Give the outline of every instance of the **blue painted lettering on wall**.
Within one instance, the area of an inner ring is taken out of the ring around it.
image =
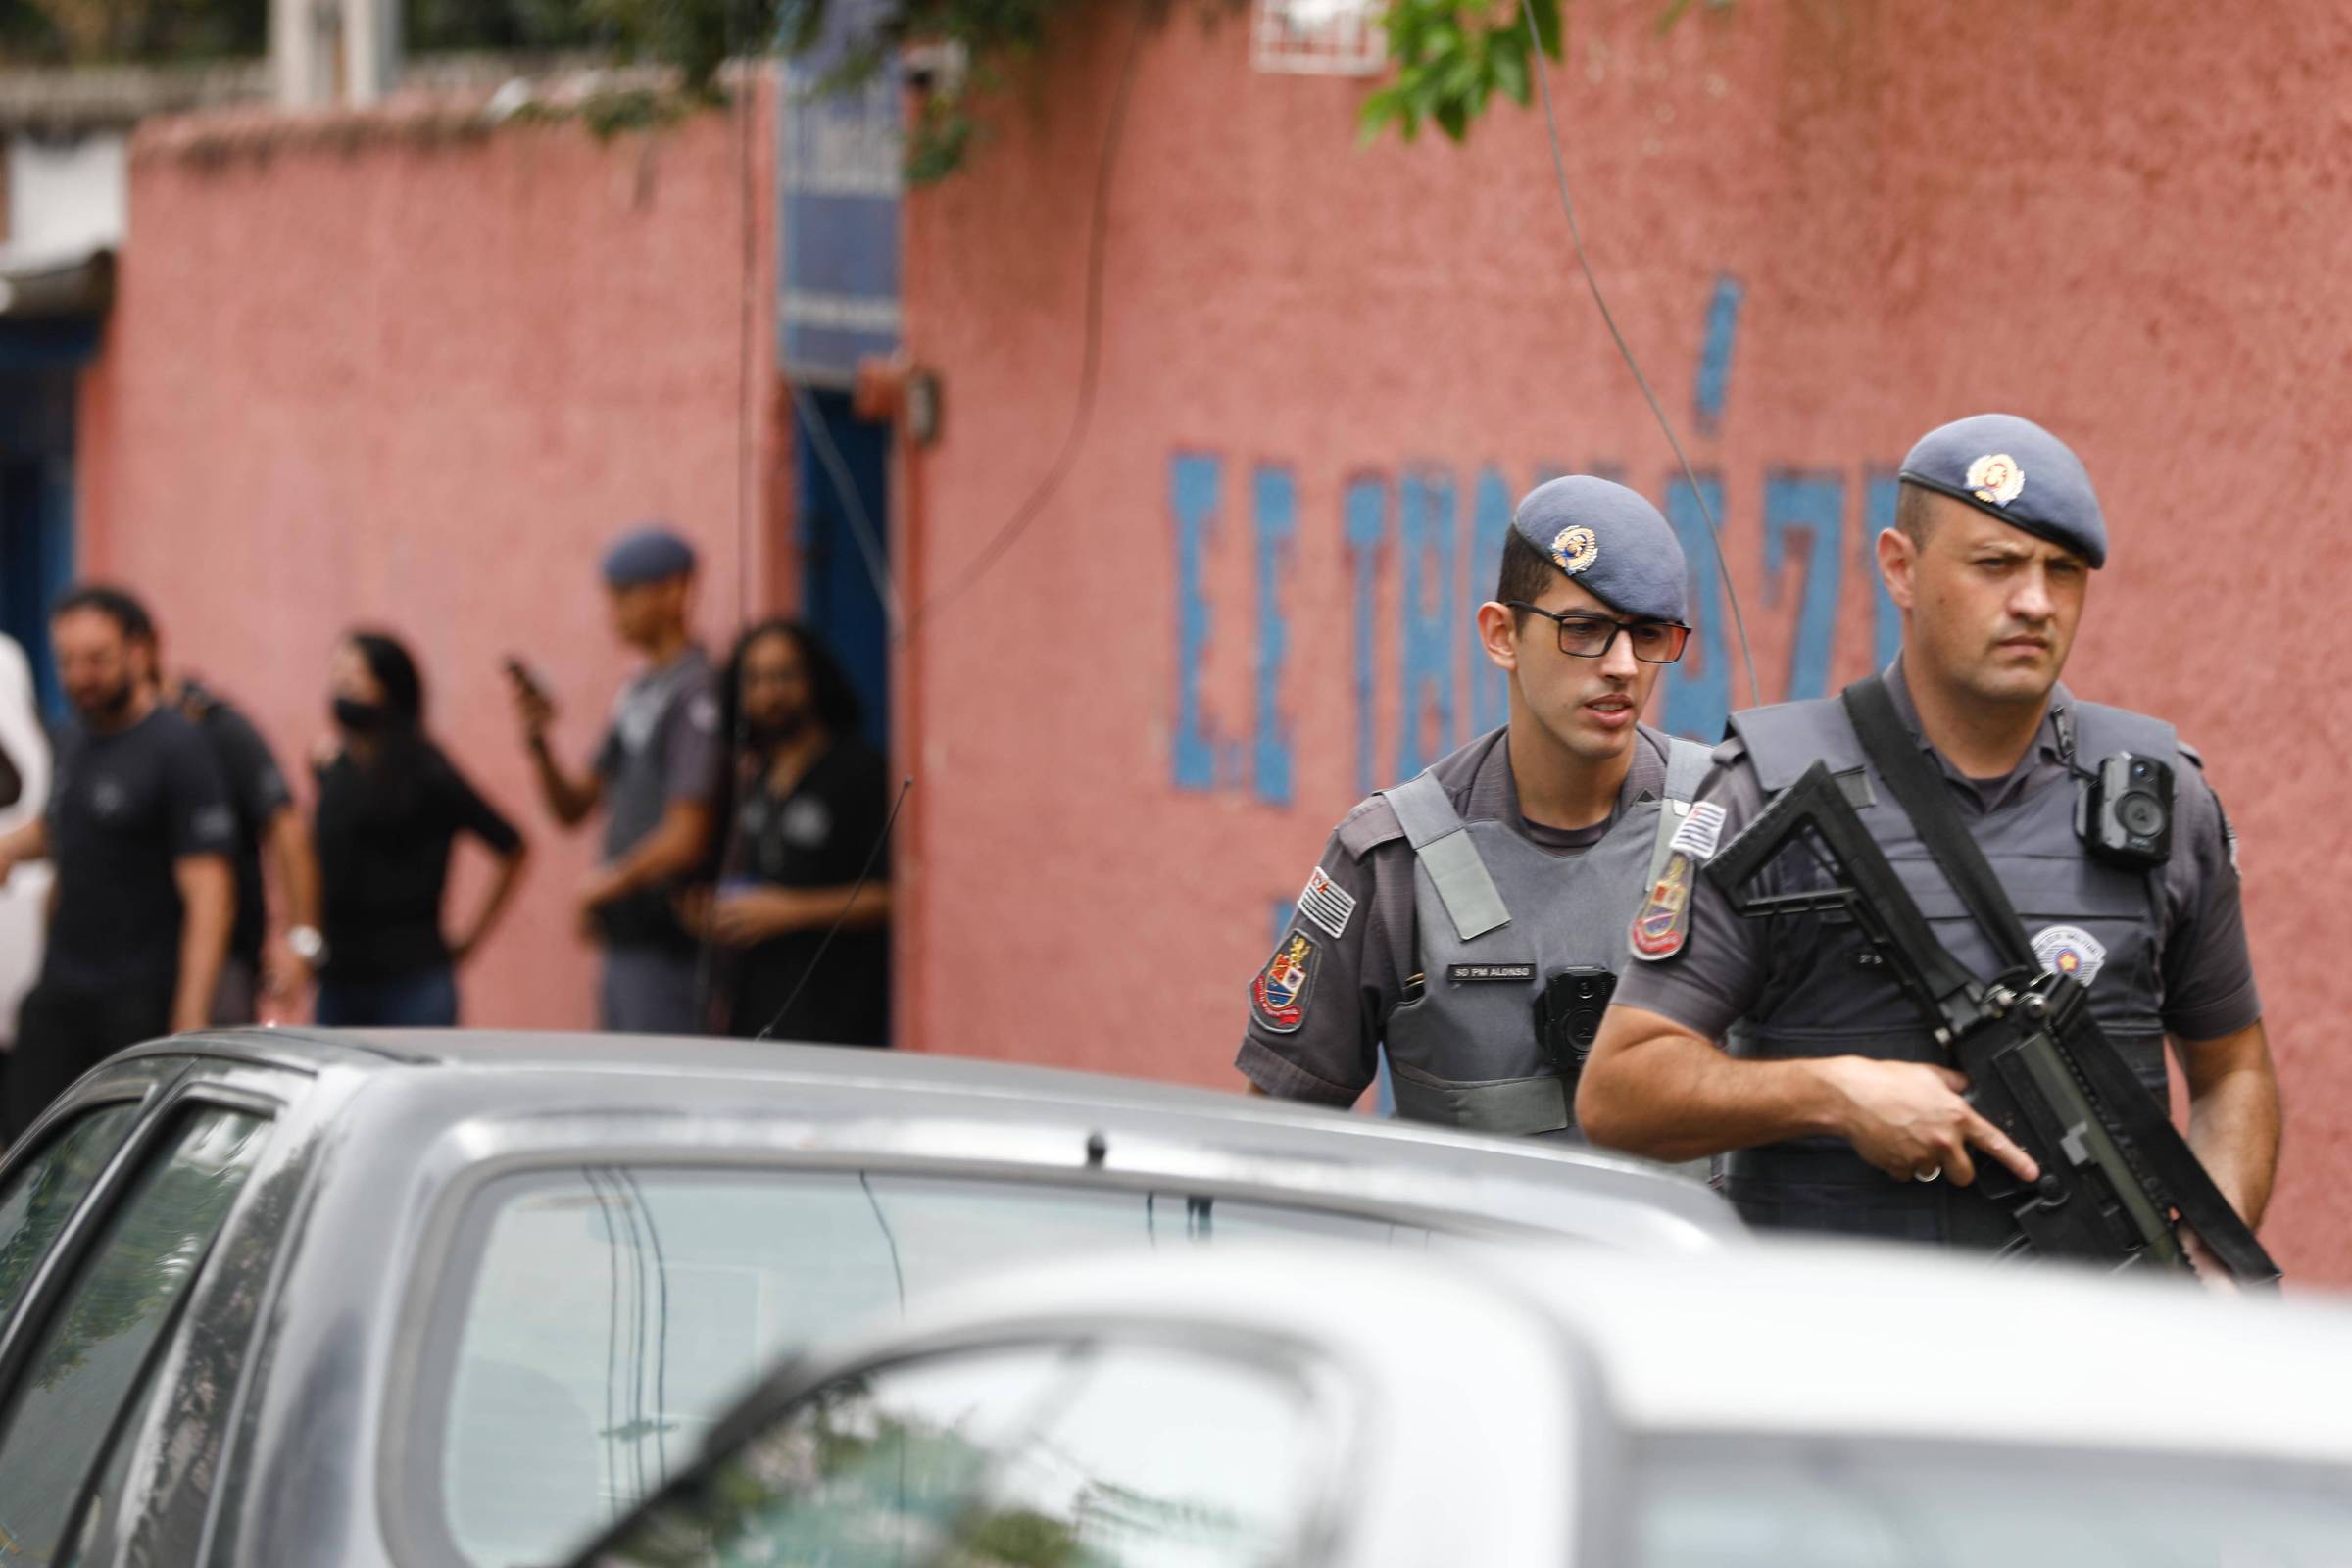
[[[1763,513],[1763,604],[1767,610],[1780,608],[1786,567],[1798,540],[1805,545],[1797,624],[1785,692],[1821,693],[1827,688],[1836,630],[1843,556],[1840,546],[1846,492],[1843,479],[1828,475],[1783,474],[1766,478]]]
[[[1353,669],[1358,793],[1367,794],[1375,787],[1375,620],[1379,553],[1387,537],[1389,505],[1388,485],[1375,477],[1355,481],[1348,487],[1345,505],[1345,529],[1353,564],[1354,659]]]
[[[1410,469],[1401,483],[1401,714],[1392,778],[1408,779],[1457,745],[1454,670],[1459,649],[1456,538],[1456,487],[1450,474],[1431,466]]]
[[[1178,455],[1171,466],[1170,506],[1176,523],[1179,643],[1176,723],[1172,752],[1174,782],[1178,788],[1204,791],[1220,787],[1220,744],[1204,711],[1202,689],[1206,657],[1215,623],[1203,583],[1207,549],[1218,516],[1222,463],[1212,456]]]
[[[1865,518],[1859,542],[1861,575],[1871,586],[1874,604],[1874,669],[1885,669],[1899,650],[1901,635],[1900,615],[1877,568],[1876,536],[1894,525],[1899,488],[1898,476],[1889,472],[1872,472],[1867,481],[1865,496]]]
[[[1681,661],[1665,669],[1661,725],[1671,732],[1711,743],[1721,738],[1728,713],[1732,658],[1718,559],[1695,492],[1679,476],[1670,483],[1665,511],[1690,566],[1690,589],[1686,612],[1696,632]],[[1720,479],[1704,474],[1700,478],[1706,513],[1720,519],[1724,516]]]
[[[1519,471],[1486,461],[1471,474],[1468,527],[1462,526],[1462,471],[1432,462],[1404,466],[1396,476],[1361,471],[1345,485],[1340,524],[1351,570],[1349,680],[1354,784],[1360,793],[1408,778],[1461,741],[1507,720],[1507,679],[1487,661],[1475,635],[1475,610],[1491,593],[1522,472],[1529,486],[1570,470],[1627,481],[1621,465],[1591,458],[1577,466],[1547,460]],[[1326,661],[1298,661],[1289,610],[1301,569],[1318,570],[1330,548],[1299,515],[1295,469],[1281,462],[1257,465],[1250,491],[1255,596],[1252,711],[1247,743],[1217,726],[1204,706],[1207,656],[1220,631],[1206,579],[1209,552],[1224,521],[1224,459],[1183,452],[1171,459],[1169,499],[1177,558],[1177,684],[1171,755],[1176,787],[1198,791],[1248,789],[1265,805],[1288,808],[1300,792],[1293,716],[1342,697],[1323,683]],[[1776,470],[1762,477],[1756,535],[1726,515],[1722,475],[1700,475],[1708,508],[1726,528],[1725,553],[1761,566],[1760,610],[1792,617],[1790,653],[1777,701],[1826,694],[1850,563],[1870,601],[1872,660],[1883,667],[1899,646],[1900,620],[1876,571],[1875,536],[1894,520],[1897,478],[1875,466],[1856,474]],[[1663,486],[1663,506],[1690,562],[1693,646],[1664,673],[1658,723],[1677,734],[1715,741],[1735,701],[1745,702],[1718,553],[1688,482],[1676,475]],[[1694,399],[1701,430],[1712,430],[1725,410],[1743,296],[1738,280],[1725,276],[1711,290]],[[1394,550],[1396,611],[1384,603],[1384,573]],[[1393,745],[1380,729],[1386,712],[1396,725]],[[1859,526],[1847,516],[1858,480]],[[1395,663],[1383,650],[1394,623]]]
[[[1289,469],[1266,465],[1258,469],[1255,481],[1255,517],[1258,593],[1258,632],[1255,676],[1255,731],[1252,752],[1252,785],[1258,798],[1270,805],[1288,807],[1293,799],[1293,749],[1290,728],[1281,715],[1282,680],[1290,639],[1283,610],[1283,590],[1295,567],[1296,498],[1294,481]]]
[[[1707,310],[1704,342],[1695,387],[1694,404],[1696,421],[1702,432],[1712,433],[1720,422],[1728,391],[1730,369],[1743,289],[1737,280],[1727,275],[1718,278]]]
[[[1469,735],[1480,735],[1499,726],[1507,719],[1507,678],[1485,655],[1475,624],[1476,607],[1491,597],[1496,581],[1504,541],[1509,531],[1516,501],[1502,473],[1492,465],[1481,468],[1475,493],[1469,568],[1462,595],[1471,618],[1468,635],[1464,639],[1469,674],[1470,716]]]

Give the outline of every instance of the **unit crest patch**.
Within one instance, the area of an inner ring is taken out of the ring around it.
[[[1670,854],[1660,876],[1632,921],[1630,940],[1634,956],[1650,962],[1671,957],[1682,950],[1689,936],[1690,906],[1696,861],[1690,850],[1677,848]]]
[[[1294,932],[1287,936],[1252,984],[1252,1005],[1260,1021],[1274,1033],[1291,1033],[1302,1026],[1319,950],[1311,937],[1304,932]]]

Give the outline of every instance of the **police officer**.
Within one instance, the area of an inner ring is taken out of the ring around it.
[[[664,524],[653,523],[630,530],[610,548],[601,564],[616,636],[644,659],[644,668],[617,693],[605,738],[588,772],[575,774],[557,760],[548,737],[555,705],[516,661],[508,665],[527,745],[548,809],[567,828],[579,825],[600,808],[605,810],[604,858],[578,894],[579,923],[603,945],[600,1025],[607,1030],[654,1034],[699,1034],[704,1024],[695,941],[677,919],[672,903],[682,884],[705,866],[724,763],[712,668],[691,633],[689,615],[696,562],[692,547]]]
[[[2165,1039],[2170,1036],[2188,1079],[2192,1148],[2249,1225],[2260,1220],[2272,1184],[2280,1120],[2243,924],[2233,838],[2196,757],[2164,721],[2077,699],[2058,681],[2108,540],[2098,502],[2080,460],[2049,432],[2019,416],[1985,414],[1932,430],[1904,460],[1895,524],[1876,540],[1881,574],[1903,618],[1903,650],[1882,679],[1896,718],[1939,770],[1942,788],[2021,918],[2038,961],[2085,983],[2093,1016],[2154,1095],[2166,1094]],[[1970,1107],[1918,1011],[1849,927],[1805,914],[1743,921],[1705,877],[1690,878],[1687,908],[1645,906],[1633,928],[1639,963],[1620,988],[1581,1085],[1579,1115],[1594,1141],[1666,1159],[1728,1152],[1726,1190],[1752,1223],[1994,1248],[2014,1234],[2004,1214],[1966,1187],[1988,1157],[2033,1180],[2034,1160]],[[1984,980],[2005,968],[1864,750],[1843,702],[1834,697],[1735,714],[1695,811],[1731,835],[1818,758],[1828,761],[1946,948]],[[2169,765],[2176,781],[2170,854],[2160,864],[2126,863],[2087,843],[2077,809],[2102,760],[2120,753]]]
[[[1399,1116],[1501,1133],[1559,1134],[1571,1128],[1574,1076],[1626,955],[1625,927],[1706,770],[1706,748],[1670,739],[1638,720],[1663,666],[1679,658],[1687,641],[1685,560],[1668,522],[1640,495],[1597,477],[1572,476],[1544,483],[1520,502],[1504,545],[1496,595],[1476,615],[1483,652],[1508,678],[1509,720],[1403,784],[1360,803],[1335,830],[1272,956],[1251,983],[1247,1033],[1236,1063],[1257,1092],[1344,1106],[1372,1081],[1384,1040]]]

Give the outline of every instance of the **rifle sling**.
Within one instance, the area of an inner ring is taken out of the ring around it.
[[[1882,675],[1872,674],[1845,689],[1840,698],[1865,752],[1957,895],[2008,964],[2031,973],[2039,967],[2021,920],[2001,884],[1952,804],[1943,779],[1900,718]],[[2125,1135],[2188,1225],[2234,1277],[2254,1281],[2277,1280],[2280,1272],[2174,1126],[2085,1008],[2076,1029],[2058,1042],[2096,1099],[2122,1124],[2110,1130]]]

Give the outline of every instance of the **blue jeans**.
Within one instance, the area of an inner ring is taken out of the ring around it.
[[[338,980],[330,971],[321,978],[316,1004],[316,1021],[321,1027],[451,1028],[458,1020],[458,1001],[453,969],[444,965],[405,975],[375,980]]]

